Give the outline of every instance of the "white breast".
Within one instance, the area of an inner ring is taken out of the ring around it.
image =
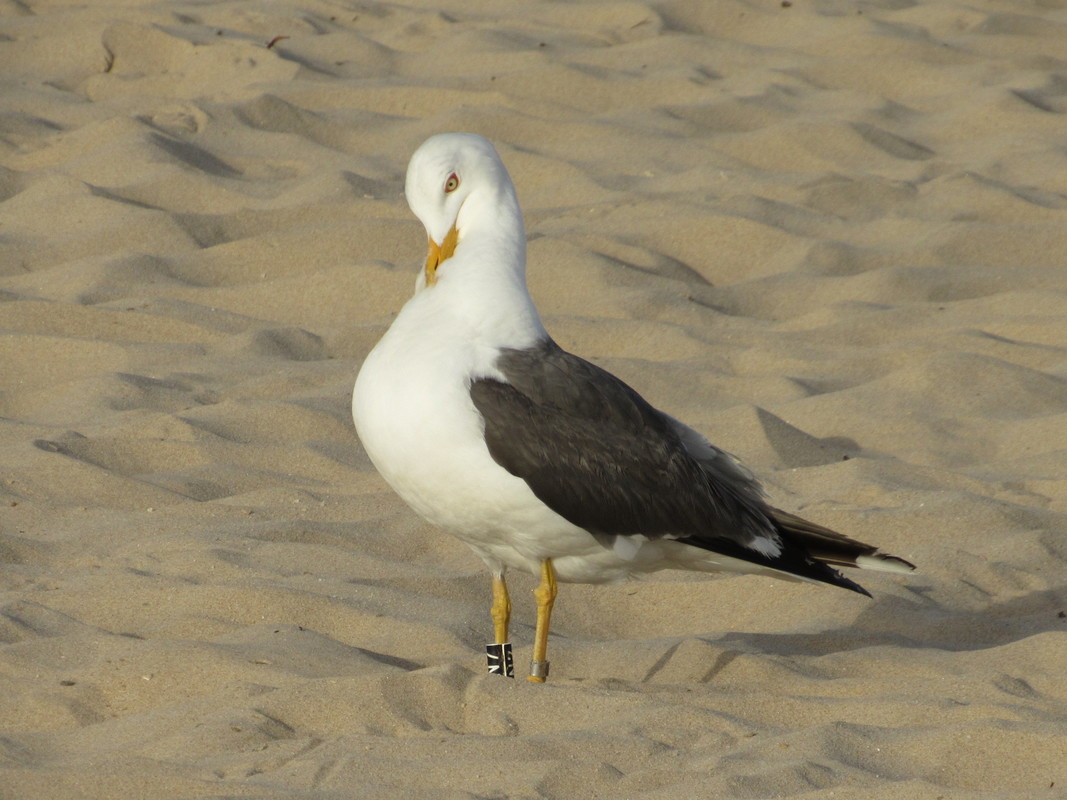
[[[562,553],[581,553],[604,549],[586,532],[570,524],[538,500],[524,481],[509,474],[492,459],[484,442],[482,420],[470,397],[469,382],[472,376],[498,375],[493,365],[498,349],[474,343],[469,336],[448,335],[455,325],[435,325],[434,316],[451,307],[434,295],[442,287],[438,285],[413,297],[362,365],[353,394],[353,414],[357,431],[372,462],[395,491],[421,516],[469,544],[493,567],[503,564],[536,572],[541,559]]]

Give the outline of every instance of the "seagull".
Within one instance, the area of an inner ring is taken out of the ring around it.
[[[909,562],[767,504],[759,480],[733,456],[710,443],[703,435],[656,408],[615,375],[562,349],[549,335],[525,285],[526,244],[523,219],[512,180],[491,142],[474,134],[449,133],[432,136],[415,151],[408,166],[405,191],[410,208],[427,230],[429,250],[412,295],[362,364],[354,387],[352,408],[356,429],[368,456],[389,485],[423,518],[469,545],[491,571],[494,642],[486,647],[490,672],[514,675],[508,627],[512,609],[505,579],[507,569],[526,570],[541,579],[534,591],[537,608],[530,681],[543,683],[548,674],[547,641],[557,582],[612,583],[663,569],[751,573],[830,584],[870,596],[866,590],[837,571],[838,566],[906,573],[915,568]]]

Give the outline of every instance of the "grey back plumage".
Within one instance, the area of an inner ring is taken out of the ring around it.
[[[651,538],[728,539],[747,548],[757,540],[777,537],[764,507],[757,482],[728,456],[673,419],[654,408],[629,386],[603,369],[563,350],[549,338],[529,350],[503,350],[496,364],[506,381],[482,377],[471,382],[470,394],[484,421],[486,442],[495,461],[512,474],[524,479],[538,498],[564,518],[598,536],[643,535]],[[682,438],[686,431],[700,439],[707,450],[692,452]]]

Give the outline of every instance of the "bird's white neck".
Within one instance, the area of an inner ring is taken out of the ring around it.
[[[437,267],[435,284],[428,286],[421,275],[417,285],[417,294],[453,319],[450,329],[466,331],[463,336],[471,341],[489,343],[495,346],[520,347],[528,346],[547,334],[527,289],[525,272],[526,242],[522,216],[512,184],[508,181],[492,187],[483,185],[465,199],[455,222],[459,237],[453,255]]]

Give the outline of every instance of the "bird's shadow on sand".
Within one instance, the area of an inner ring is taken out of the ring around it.
[[[963,609],[946,607],[927,597],[928,591],[921,586],[909,589],[914,598],[890,596],[877,599],[850,624],[836,629],[807,633],[759,633],[731,632],[715,638],[715,644],[748,654],[771,653],[787,656],[818,656],[876,646],[895,646],[911,649],[932,649],[954,652],[980,650],[1002,646],[1046,632],[1067,630],[1067,589],[1034,591],[999,602],[994,601],[980,608]]]

